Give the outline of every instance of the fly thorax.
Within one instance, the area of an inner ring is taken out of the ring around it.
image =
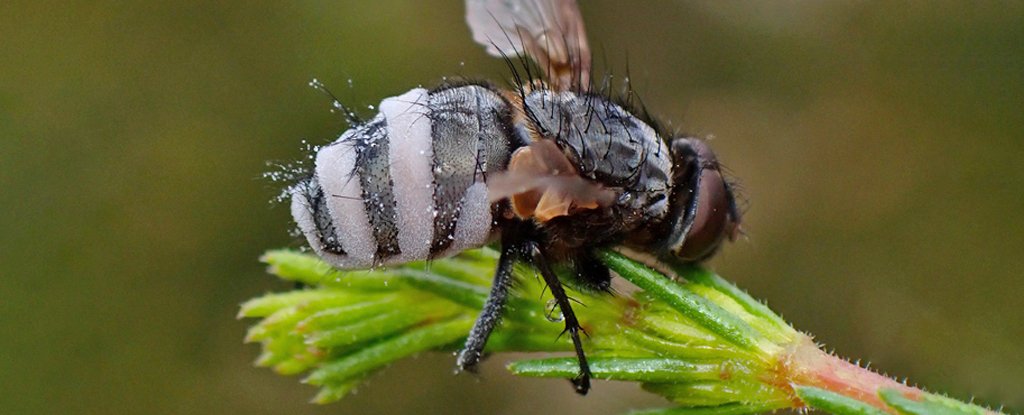
[[[636,223],[628,228],[660,220],[668,213],[668,197],[671,187],[671,155],[667,145],[650,126],[620,106],[599,95],[539,90],[528,94],[524,100],[524,110],[537,127],[536,132],[544,138],[553,138],[577,168],[579,175],[621,192],[615,206],[623,220]]]

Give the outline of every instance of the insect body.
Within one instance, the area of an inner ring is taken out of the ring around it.
[[[594,248],[620,245],[661,255],[673,255],[688,261],[701,261],[714,253],[723,239],[735,236],[740,219],[731,192],[710,149],[701,140],[665,136],[608,97],[590,91],[590,58],[579,13],[573,0],[554,0],[550,3],[468,0],[467,18],[476,40],[498,56],[528,55],[547,74],[547,83],[518,81],[515,90],[501,90],[481,83],[446,86],[431,90],[418,88],[382,101],[377,116],[344,132],[336,142],[317,150],[314,174],[292,187],[292,213],[300,229],[319,256],[339,268],[363,268],[443,257],[499,239],[502,250],[489,298],[456,361],[460,368],[472,370],[479,361],[487,339],[499,321],[510,289],[513,263],[523,260],[535,266],[557,300],[580,363],[580,374],[573,380],[578,393],[588,392],[590,373],[580,336],[581,328],[552,264],[566,265],[581,284],[600,290],[610,287],[609,271],[592,258]]]

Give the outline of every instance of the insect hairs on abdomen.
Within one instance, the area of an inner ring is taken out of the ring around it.
[[[337,140],[317,151],[313,175],[292,188],[292,212],[297,224],[317,254],[339,268],[366,268],[448,256],[469,248],[482,246],[492,239],[495,228],[494,214],[485,183],[487,175],[505,169],[513,147],[510,105],[499,93],[484,85],[471,84],[430,90],[418,88],[382,101],[379,112],[373,119],[345,131]]]

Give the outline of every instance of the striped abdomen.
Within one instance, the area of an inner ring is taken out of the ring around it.
[[[341,268],[364,268],[378,265],[395,264],[449,255],[486,243],[493,232],[492,208],[484,181],[487,174],[504,169],[508,162],[512,138],[509,104],[497,93],[480,85],[467,85],[431,91],[418,89],[381,101],[379,114],[367,123],[349,129],[337,140],[317,151],[314,176],[292,190],[292,214],[310,244],[322,258]]]

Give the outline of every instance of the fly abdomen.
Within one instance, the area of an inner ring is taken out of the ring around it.
[[[482,203],[487,199],[486,178],[487,174],[502,170],[507,166],[510,152],[511,123],[509,106],[500,95],[482,86],[468,85],[434,91],[430,95],[430,107],[433,144],[432,162],[434,183],[433,200],[437,215],[434,221],[433,238],[431,245],[431,257],[442,256],[485,243],[478,239],[479,235],[460,235],[459,222],[473,222],[484,219],[490,222],[490,203]]]
[[[361,268],[419,260],[448,255],[487,243],[492,233],[492,211],[484,181],[487,174],[506,167],[510,151],[510,125],[508,103],[497,93],[481,85],[466,85],[429,91],[419,88],[381,102],[379,114],[368,122],[349,129],[336,141],[320,149],[316,156],[314,176],[292,189],[292,213],[299,227],[318,254],[336,266],[343,268]]]

